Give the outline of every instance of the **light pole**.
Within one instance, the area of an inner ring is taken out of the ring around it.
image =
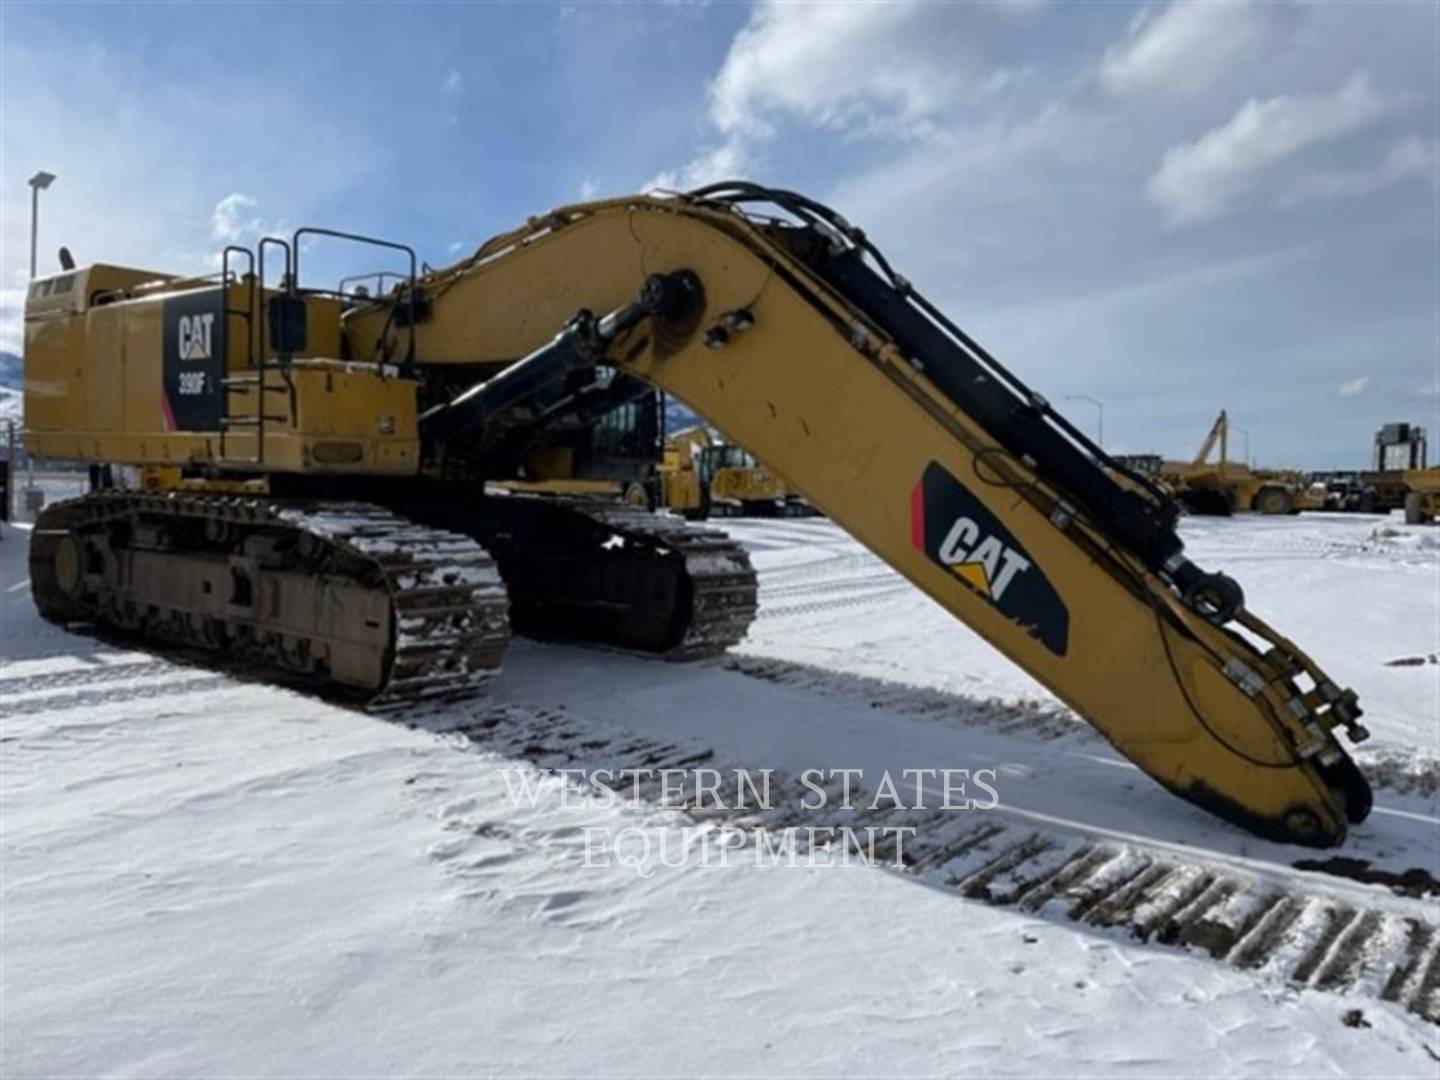
[[[36,277],[37,267],[38,209],[38,200],[39,192],[48,188],[57,177],[53,174],[42,170],[36,173],[28,182],[32,190],[32,206],[30,240],[30,279]]]
[[[1086,402],[1096,407],[1098,416],[1098,433],[1097,444],[1103,452],[1104,446],[1104,406],[1102,401],[1086,395],[1066,395],[1066,400],[1077,400]]]

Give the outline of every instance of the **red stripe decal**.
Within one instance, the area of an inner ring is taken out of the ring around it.
[[[910,494],[910,516],[912,545],[919,551],[924,552],[925,548],[925,531],[924,508],[922,480],[917,480]]]

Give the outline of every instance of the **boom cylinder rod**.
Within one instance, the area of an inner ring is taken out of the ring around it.
[[[418,418],[421,437],[434,444],[445,444],[474,433],[484,426],[488,418],[535,395],[545,387],[562,379],[571,372],[594,366],[596,355],[604,349],[598,338],[598,321],[590,311],[581,311],[549,342],[490,379],[473,385],[449,402],[428,409]]]
[[[533,397],[546,387],[563,379],[571,373],[595,367],[603,358],[606,348],[618,337],[650,314],[642,299],[637,300],[601,318],[586,310],[579,311],[552,340],[490,379],[471,386],[451,401],[434,407],[421,414],[419,424],[422,438],[440,445],[472,434],[482,428],[489,417]]]

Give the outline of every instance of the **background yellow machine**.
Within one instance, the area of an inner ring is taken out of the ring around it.
[[[758,461],[742,447],[715,439],[704,425],[695,425],[680,430],[667,437],[658,474],[661,495],[660,504],[693,520],[702,520],[714,514],[742,514],[754,516],[792,515],[811,512],[802,497],[789,491],[783,479]]]
[[[1160,468],[1160,476],[1174,488],[1178,498],[1194,513],[1227,516],[1236,511],[1252,511],[1264,514],[1289,514],[1325,508],[1324,489],[1311,490],[1299,473],[1280,470],[1254,470],[1248,464],[1230,461],[1228,451],[1229,423],[1227,413],[1221,410],[1195,457],[1189,462],[1167,461]],[[1218,449],[1218,461],[1210,462],[1210,456]]]
[[[51,506],[35,525],[31,577],[39,610],[58,622],[81,621],[212,650],[283,676],[386,704],[473,690],[496,670],[510,629],[695,657],[738,641],[755,612],[755,577],[743,552],[724,536],[608,499],[532,494],[517,485],[602,477],[660,452],[646,425],[655,389],[672,394],[788,480],[871,550],[1045,684],[1149,774],[1180,796],[1272,839],[1333,845],[1370,809],[1369,789],[1335,734],[1363,738],[1356,698],[1247,608],[1238,584],[1189,561],[1174,528],[1179,509],[1162,488],[1107,456],[895,272],[865,235],[827,207],[796,193],[733,181],[672,198],[632,197],[557,209],[488,242],[465,261],[421,275],[409,248],[386,244],[409,263],[396,286],[371,294],[305,287],[300,260],[310,241],[374,242],[313,228],[249,251],[228,250],[219,277],[200,281],[100,265],[34,283],[26,310],[27,441],[35,454],[142,468],[145,482]]]
[[[1405,520],[1407,524],[1433,524],[1440,515],[1440,467],[1407,470],[1403,475],[1407,489],[1404,505]]]

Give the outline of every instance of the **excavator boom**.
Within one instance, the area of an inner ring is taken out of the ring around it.
[[[1369,789],[1333,733],[1338,724],[1363,737],[1354,693],[1341,690],[1301,652],[1246,610],[1237,584],[1193,565],[1175,531],[1176,506],[1162,490],[1111,460],[893,272],[859,231],[822,206],[795,194],[727,183],[672,199],[634,198],[562,209],[482,248],[473,258],[434,274],[430,319],[418,328],[419,355],[528,356],[440,412],[442,433],[472,422],[483,429],[486,409],[467,410],[465,401],[507,401],[538,381],[570,378],[582,353],[672,394],[795,484],[809,500],[921,589],[1056,693],[1133,761],[1176,794],[1272,839],[1315,845],[1335,844],[1369,811]],[[749,217],[741,206],[762,202],[789,212],[791,223]],[[535,327],[566,327],[552,342],[535,350]],[[359,320],[348,329],[364,349],[367,324]]]

